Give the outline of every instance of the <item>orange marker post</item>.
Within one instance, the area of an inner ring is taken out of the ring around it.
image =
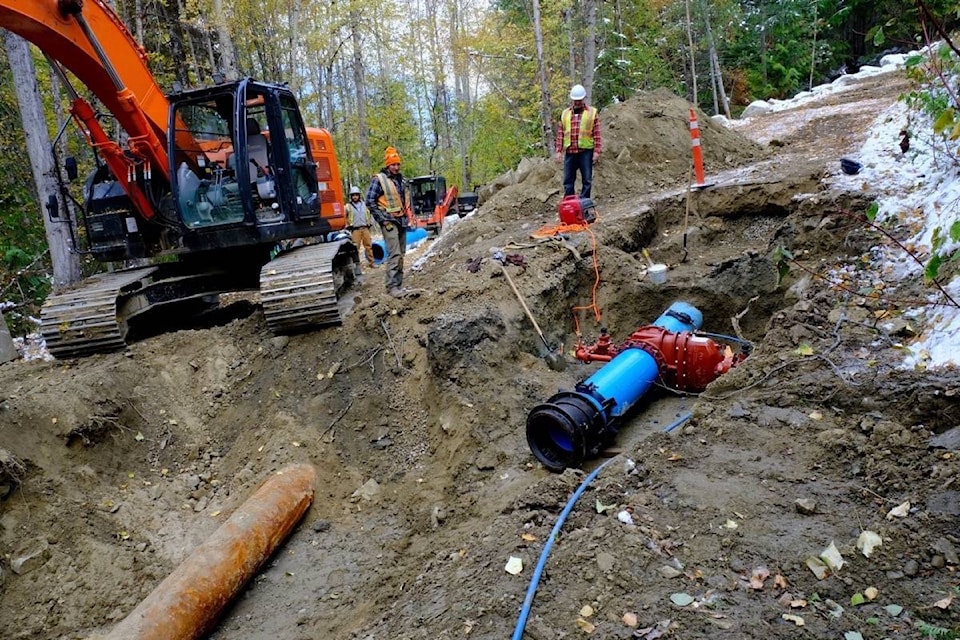
[[[696,177],[696,186],[701,187],[705,186],[705,179],[703,163],[703,159],[698,122],[696,116],[695,109],[690,107],[690,125],[691,143],[694,169]]]

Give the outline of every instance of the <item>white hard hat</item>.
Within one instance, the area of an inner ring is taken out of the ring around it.
[[[356,186],[352,186],[349,192],[349,195],[361,195],[361,193],[360,189]]]
[[[586,91],[584,87],[579,84],[575,84],[572,88],[570,92],[570,99],[575,100],[583,100],[586,96]]]

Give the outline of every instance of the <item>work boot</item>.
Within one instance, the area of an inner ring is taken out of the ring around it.
[[[398,287],[393,287],[388,290],[389,295],[395,298],[400,298],[404,296],[404,293],[402,289]]]
[[[362,271],[360,266],[359,263],[356,263],[354,269],[354,275],[356,276],[360,276],[362,275]]]

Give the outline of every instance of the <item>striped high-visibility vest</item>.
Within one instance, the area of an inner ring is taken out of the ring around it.
[[[593,128],[597,113],[596,107],[587,107],[582,113],[579,128],[579,134],[577,143],[577,147],[582,150],[594,149]],[[563,149],[568,149],[571,145],[571,137],[572,109],[568,108],[562,112],[561,120],[564,128],[563,143]]]
[[[380,183],[383,194],[377,200],[378,206],[388,214],[397,218],[402,218],[405,214],[405,204],[394,182],[383,173],[378,173],[377,177]]]

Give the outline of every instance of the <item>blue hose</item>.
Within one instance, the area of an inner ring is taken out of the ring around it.
[[[687,412],[679,417],[672,423],[663,429],[664,433],[669,433],[692,417],[692,412]]]
[[[521,640],[537,588],[549,554],[563,524],[577,501],[592,481],[598,476],[600,472],[616,458],[611,458],[589,474],[573,494],[559,516],[542,551],[528,587],[526,594],[514,632],[511,640]],[[693,413],[687,412],[665,428],[663,432],[668,433],[691,418]]]
[[[616,458],[610,458],[587,476],[571,497],[563,510],[560,514],[543,549],[531,579],[515,630],[511,640],[521,640],[540,578],[546,563],[547,558],[560,529],[576,502],[588,486],[598,475],[602,470]]]

